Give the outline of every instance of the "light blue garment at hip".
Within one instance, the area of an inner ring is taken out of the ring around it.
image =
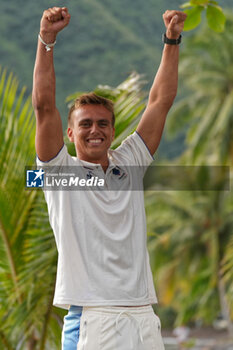
[[[69,310],[67,315],[64,318],[64,324],[62,334],[62,350],[77,350],[77,345],[79,340],[80,326],[80,319],[82,314],[82,310],[83,308],[79,306],[71,306]]]

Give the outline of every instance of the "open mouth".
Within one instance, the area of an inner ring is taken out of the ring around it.
[[[101,144],[104,140],[103,138],[91,138],[87,139],[87,141],[88,143],[93,145],[97,145]]]

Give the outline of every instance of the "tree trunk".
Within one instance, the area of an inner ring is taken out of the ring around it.
[[[7,350],[13,350],[13,348],[9,343],[4,333],[0,330],[0,337],[2,341],[2,342],[5,346]]]
[[[36,337],[34,332],[32,332],[32,334],[27,343],[27,350],[35,350],[36,348],[37,342],[38,344],[38,339]]]
[[[45,346],[46,339],[48,327],[49,322],[51,315],[53,304],[53,298],[55,290],[55,288],[56,278],[54,278],[53,284],[53,288],[51,292],[50,298],[48,304],[47,310],[44,319],[43,329],[42,331],[40,343],[39,349],[42,350],[44,350]]]
[[[225,284],[222,277],[220,269],[218,271],[218,284],[219,298],[220,302],[221,312],[223,319],[227,321],[228,326],[227,326],[229,334],[233,334],[233,323],[231,322],[230,311],[230,310],[226,296],[225,288]]]

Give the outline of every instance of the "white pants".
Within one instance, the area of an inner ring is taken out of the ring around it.
[[[164,347],[161,335],[161,326],[159,317],[155,315],[152,306],[143,306],[139,307],[83,307],[80,326],[80,336],[77,350],[164,350]]]

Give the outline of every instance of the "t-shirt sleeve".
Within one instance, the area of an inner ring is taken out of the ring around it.
[[[55,157],[48,161],[41,161],[38,156],[36,156],[36,160],[37,166],[56,166],[67,165],[67,159],[69,155],[67,149],[66,145],[64,144],[63,146]]]
[[[42,188],[44,193],[45,199],[47,203],[49,215],[49,219],[52,229],[57,232],[58,230],[57,226],[59,221],[57,214],[59,210],[60,205],[64,206],[62,194],[62,191],[54,190],[48,190],[46,186]],[[70,158],[73,158],[69,154],[65,143],[56,156],[50,160],[45,162],[41,161],[37,155],[36,160],[37,166],[38,168],[42,167],[45,171],[46,176],[47,174],[60,171],[61,167],[69,165]],[[59,246],[59,239],[57,235],[55,235],[57,246]]]
[[[128,162],[128,165],[134,166],[145,167],[145,170],[151,164],[154,159],[150,152],[145,143],[136,130],[132,135],[128,136],[116,150],[117,153],[122,155]]]

